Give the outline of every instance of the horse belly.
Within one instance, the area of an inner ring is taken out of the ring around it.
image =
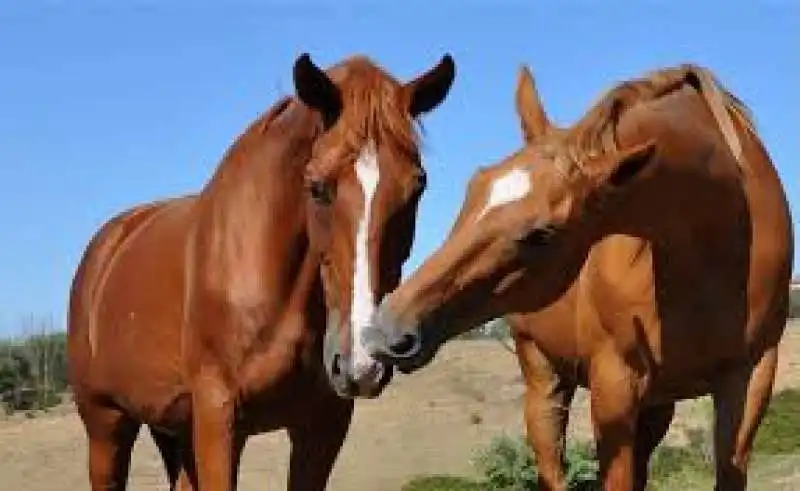
[[[188,206],[176,205],[162,211],[140,229],[116,255],[99,290],[90,321],[91,357],[91,385],[94,391],[104,394],[145,422],[157,423],[170,419],[181,419],[173,410],[186,393],[183,377],[181,350],[184,286],[184,247],[188,224]]]

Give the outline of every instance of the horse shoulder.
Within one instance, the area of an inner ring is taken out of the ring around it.
[[[590,285],[592,298],[600,305],[618,306],[622,303],[629,305],[647,304],[653,301],[654,276],[653,271],[653,254],[651,244],[645,239],[629,235],[615,234],[605,238],[594,246],[590,252],[585,266],[581,274]]]
[[[586,345],[583,351],[588,358],[603,345],[611,341],[616,351],[622,354],[654,349],[653,342],[658,339],[660,324],[657,313],[655,277],[653,267],[653,253],[650,243],[643,239],[625,235],[611,235],[594,246],[580,274],[576,304],[577,325],[582,329],[581,339]]]

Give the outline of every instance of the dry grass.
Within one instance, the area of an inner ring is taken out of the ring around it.
[[[473,475],[470,461],[475,448],[487,445],[495,435],[504,432],[513,434],[522,432],[521,384],[516,360],[495,341],[461,341],[448,345],[430,368],[410,377],[401,377],[379,400],[359,402],[351,432],[335,469],[330,488],[334,491],[367,490],[396,491],[415,475]],[[83,429],[72,409],[68,407],[33,419],[18,416],[0,423],[0,488],[30,491],[50,491],[54,489],[87,489],[88,483],[85,462],[86,450]],[[245,452],[241,478],[241,490],[285,489],[288,448],[282,431],[251,439]],[[135,449],[129,490],[167,489],[161,465],[149,436],[144,432]],[[800,459],[784,458],[762,462],[754,469],[752,489],[800,489]],[[776,390],[800,386],[800,325],[788,330],[784,340]],[[669,442],[679,443],[686,440],[687,430],[703,423],[702,401],[687,401],[679,404],[678,416],[668,435]],[[581,391],[576,398],[569,430],[572,437],[587,438],[591,435],[585,393]]]

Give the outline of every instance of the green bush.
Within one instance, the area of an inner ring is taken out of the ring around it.
[[[524,438],[501,435],[493,439],[490,445],[477,451],[473,463],[482,477],[479,481],[456,477],[441,476],[421,477],[408,484],[402,491],[533,491],[537,489],[538,473],[533,455]],[[675,446],[662,443],[654,452],[649,463],[649,489],[658,490],[687,489],[711,489],[714,484],[713,438],[711,430],[712,416],[711,407],[704,405],[700,408],[706,414],[707,425],[687,430],[688,443],[683,446]],[[758,432],[754,444],[754,461],[764,457],[779,455],[797,455],[800,451],[800,441],[797,437],[797,432],[800,427],[800,389],[787,389],[775,394]],[[598,465],[592,443],[571,442],[567,444],[566,460],[566,474],[568,489],[586,491],[600,489]]]
[[[452,476],[423,476],[415,478],[403,487],[401,491],[534,491],[538,489],[538,472],[533,455],[524,436],[512,437],[505,434],[494,438],[488,446],[477,451],[472,463],[481,476],[478,480]],[[568,489],[579,491],[592,491],[600,489],[599,478],[599,469],[594,450],[590,443],[567,443],[565,459],[566,463],[565,475]]]
[[[524,436],[514,437],[503,435],[494,439],[487,448],[478,451],[473,463],[486,481],[484,489],[494,491],[535,491],[538,487],[538,471],[533,454]],[[599,490],[599,468],[592,444],[581,442],[569,442],[566,448],[566,467],[565,471],[568,489],[582,491]]]
[[[475,466],[485,478],[492,491],[520,491],[535,490],[537,486],[538,473],[534,463],[534,458],[525,439],[521,437],[515,438],[505,435],[494,438],[488,447],[477,452],[473,462]]]
[[[757,433],[754,443],[754,454],[759,455],[780,455],[800,453],[800,438],[798,438],[798,430],[800,430],[800,389],[784,389],[773,395],[771,402]]]
[[[568,442],[566,448],[566,459],[567,463],[566,474],[567,485],[569,489],[580,491],[589,491],[598,490],[602,488],[600,480],[599,469],[599,464],[594,446],[587,442]]]
[[[415,478],[404,486],[401,491],[485,491],[485,488],[479,483],[466,478],[454,476],[426,476]]]
[[[656,448],[649,462],[649,482],[654,490],[670,490],[696,483],[710,481],[713,477],[713,465],[710,459],[709,449],[711,444],[709,431],[699,431],[695,434],[703,438],[691,439],[688,445],[682,446],[663,445]]]
[[[650,480],[654,489],[670,490],[688,486],[702,486],[713,487],[714,474],[713,437],[710,430],[712,419],[709,413],[709,426],[705,428],[698,428],[688,432],[689,443],[685,446],[679,447],[664,445],[657,448],[651,459],[649,469]],[[765,457],[780,455],[800,454],[800,441],[797,437],[797,432],[800,427],[800,389],[787,389],[775,394],[755,438],[753,452],[753,462]]]
[[[66,335],[53,329],[51,323],[44,322],[37,324],[31,319],[25,327],[26,336],[16,339],[0,340],[0,403],[7,412],[47,409],[61,402],[61,395],[67,388]]]

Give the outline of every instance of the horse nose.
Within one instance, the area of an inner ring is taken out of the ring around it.
[[[390,354],[393,356],[402,358],[414,356],[419,349],[419,341],[416,335],[405,333],[400,339],[390,344],[389,347]]]
[[[376,397],[390,380],[392,372],[391,368],[379,362],[375,362],[368,364],[351,364],[348,357],[339,353],[333,353],[330,359],[328,367],[329,379],[338,395],[346,398],[365,397],[369,398]]]
[[[337,352],[333,357],[331,365],[331,374],[338,377],[342,375],[341,359],[341,355]]]

